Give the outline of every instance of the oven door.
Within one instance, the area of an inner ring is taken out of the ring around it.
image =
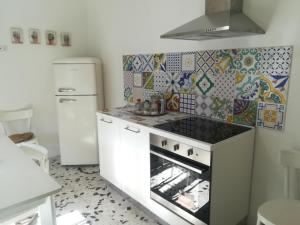
[[[192,224],[203,225],[209,224],[210,204],[210,167],[206,165],[199,163],[159,148],[155,146],[151,145],[151,151],[150,155],[151,165],[151,199],[152,199],[172,211]]]

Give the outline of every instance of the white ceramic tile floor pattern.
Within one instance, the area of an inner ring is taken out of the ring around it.
[[[59,162],[59,158],[55,158],[51,160],[50,171],[51,176],[62,186],[62,190],[54,196],[56,209],[56,213],[57,217],[73,211],[77,210],[88,220],[87,224],[94,225],[117,225],[121,224],[132,225],[157,225],[161,224],[158,222],[148,214],[142,211],[142,209],[132,202],[130,198],[124,196],[112,188],[99,174],[99,166],[61,166]]]

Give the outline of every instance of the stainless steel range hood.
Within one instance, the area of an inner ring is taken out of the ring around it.
[[[193,40],[202,40],[224,38],[240,36],[263,34],[266,32],[261,28],[248,17],[244,14],[242,10],[243,6],[243,0],[206,0],[205,5],[205,15],[202,16],[175,29],[167,33],[160,36],[162,38],[174,39]]]

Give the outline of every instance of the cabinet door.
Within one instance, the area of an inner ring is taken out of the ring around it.
[[[151,176],[149,174],[145,176],[145,173],[148,173],[149,169],[149,134],[147,130],[143,127],[135,124],[129,123],[122,121],[121,132],[121,146],[122,164],[122,188],[124,192],[125,192],[136,200],[142,203],[145,197],[149,191],[147,183],[151,182],[151,181],[147,178]]]
[[[98,134],[100,165],[100,172],[101,176],[119,188],[121,188],[121,180],[120,178],[122,169],[120,166],[120,156],[119,152],[120,140],[120,134],[119,130],[118,125],[119,120],[102,114],[98,114]]]

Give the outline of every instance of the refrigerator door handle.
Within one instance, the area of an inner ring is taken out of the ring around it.
[[[59,101],[61,103],[73,103],[77,101],[76,99],[70,99],[64,98],[60,98]]]
[[[58,92],[73,92],[77,90],[74,88],[60,88],[59,87]]]

